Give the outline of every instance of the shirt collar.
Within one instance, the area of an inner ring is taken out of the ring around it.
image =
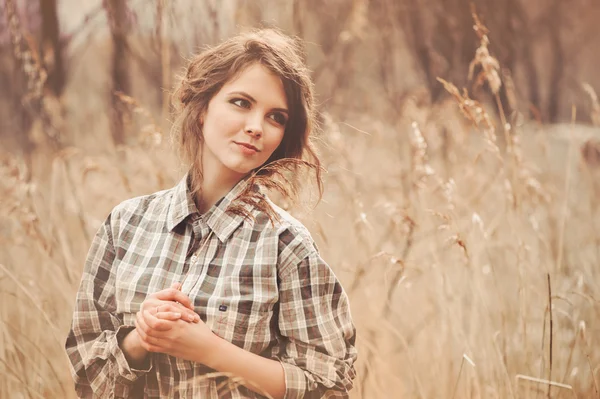
[[[228,212],[228,208],[241,193],[246,186],[248,178],[246,177],[239,182],[223,197],[212,206],[203,216],[208,226],[214,233],[218,237],[221,242],[225,242],[244,220],[244,216]],[[193,200],[191,191],[189,187],[189,174],[188,172],[174,188],[174,192],[172,197],[167,216],[167,227],[170,232],[189,216],[198,212],[197,208]],[[247,211],[252,212],[252,207],[248,204],[241,204]]]

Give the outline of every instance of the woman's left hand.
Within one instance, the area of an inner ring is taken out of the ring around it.
[[[136,329],[140,337],[142,345],[148,352],[157,352],[162,353],[187,360],[199,362],[205,364],[212,358],[214,350],[220,338],[201,320],[196,323],[189,323],[183,320],[167,321],[163,319],[158,319],[147,310],[136,313]]]

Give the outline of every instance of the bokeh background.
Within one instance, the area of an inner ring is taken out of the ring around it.
[[[281,203],[309,227],[323,254],[347,289],[358,331],[359,358],[353,398],[598,398],[600,375],[600,107],[595,91],[600,90],[600,1],[594,0],[11,0],[0,0],[0,398],[74,397],[64,346],[84,259],[92,236],[109,211],[122,200],[173,186],[184,172],[168,141],[171,116],[170,94],[187,59],[200,49],[246,29],[274,26],[306,40],[307,58],[317,89],[321,128],[317,141],[327,173],[323,199],[317,205],[309,182],[300,202]]]

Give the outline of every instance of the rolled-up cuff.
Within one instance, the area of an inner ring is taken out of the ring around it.
[[[140,369],[131,368],[120,346],[120,344],[126,335],[136,327],[130,326],[120,326],[117,330],[115,334],[108,338],[108,342],[110,347],[110,351],[116,360],[117,381],[121,383],[132,383],[152,370],[152,363],[149,356],[144,365],[144,368]]]
[[[299,399],[304,398],[307,389],[306,378],[304,371],[300,368],[296,366],[292,365],[281,360],[279,360],[282,366],[284,371],[285,381],[286,386],[285,399]]]

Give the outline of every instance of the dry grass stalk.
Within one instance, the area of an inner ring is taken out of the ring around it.
[[[62,345],[63,341],[61,336],[58,335],[59,329],[53,322],[51,318],[48,314],[42,307],[39,300],[33,296],[29,289],[28,289],[19,281],[17,277],[13,275],[7,267],[0,263],[0,270],[13,281],[14,285],[20,290],[31,303],[35,309],[39,311],[46,323],[50,330],[52,336],[58,344]]]
[[[436,79],[441,82],[446,90],[452,95],[457,102],[460,110],[465,117],[477,127],[482,129],[483,131],[488,150],[499,157],[499,150],[496,142],[495,127],[489,115],[485,110],[482,104],[477,101],[470,98],[466,89],[463,89],[463,93],[461,94],[455,85],[440,78]]]
[[[50,138],[51,142],[55,147],[59,145],[61,140],[60,131],[64,128],[61,116],[60,106],[58,99],[45,95],[44,90],[44,86],[47,79],[47,73],[40,61],[39,56],[32,45],[25,39],[15,5],[14,0],[5,0],[5,13],[8,24],[8,30],[13,48],[13,53],[20,68],[24,73],[27,81],[27,92],[23,99],[28,109],[31,114],[40,118],[45,134]]]
[[[411,167],[413,179],[413,184],[415,188],[419,189],[423,188],[426,178],[434,174],[433,170],[427,161],[427,144],[416,122],[413,122],[410,138],[410,144],[412,155],[411,161],[412,161]]]
[[[451,215],[455,209],[455,198],[456,186],[454,180],[450,178],[446,183],[441,179],[427,161],[427,144],[416,122],[412,122],[412,133],[410,142],[412,155],[411,170],[411,174],[413,177],[413,184],[417,189],[417,195],[421,189],[424,189],[425,178],[431,178],[434,183],[434,187],[440,191],[444,200],[445,210],[439,210],[427,209],[430,213],[441,218],[442,222],[438,227],[438,231],[448,231],[449,235],[444,242],[456,245],[460,248],[465,259],[468,263],[469,258],[469,254],[466,243],[461,234],[453,223],[453,219]],[[414,230],[413,224],[409,237],[412,244],[412,234]],[[393,291],[396,286],[392,286]],[[388,298],[392,297],[388,294]]]
[[[502,79],[504,82],[504,86],[506,95],[510,108],[513,112],[518,109],[517,91],[514,80],[513,80],[511,71],[506,68],[502,68]],[[515,120],[520,114],[515,112]]]
[[[25,167],[18,162],[15,158],[8,158],[0,162],[0,180],[2,183],[0,186],[4,191],[3,199],[0,203],[0,210],[2,210],[2,214],[17,220],[28,236],[42,245],[39,247],[45,251],[51,251],[51,244],[46,238],[43,232],[38,215],[32,205],[32,197],[37,189],[35,184],[27,181],[28,172]]]
[[[596,381],[596,376],[595,378],[596,370],[592,364],[590,356],[590,349],[587,338],[586,333],[586,324],[584,321],[580,321],[579,326],[579,332],[580,336],[583,343],[583,350],[585,354],[588,365],[590,369],[591,376],[596,397],[600,397],[600,390]]]
[[[488,37],[489,31],[482,23],[475,10],[476,6],[472,5],[472,16],[475,22],[474,29],[480,40],[480,45],[470,66],[469,79],[471,79],[475,66],[480,65],[482,69],[477,79],[476,86],[487,81],[491,91],[495,98],[502,124],[508,153],[511,154],[514,163],[512,179],[521,183],[524,188],[526,198],[549,203],[549,195],[537,178],[531,166],[525,161],[520,143],[520,139],[517,133],[507,121],[499,95],[499,90],[501,86],[501,81],[498,73],[500,66],[496,58],[490,56],[488,49],[489,41]],[[466,116],[477,125],[477,119],[473,118],[473,114],[484,113],[485,115],[483,127],[488,143],[499,152],[495,143],[495,131],[489,126],[493,126],[488,115],[480,104],[476,104],[475,112],[465,113],[465,110],[470,104],[466,90],[462,96],[454,86],[438,78],[446,88],[460,104],[461,109]],[[511,103],[516,104],[514,96],[514,86],[507,90],[507,94]],[[512,85],[509,71],[505,71],[504,75],[509,77],[509,81]],[[477,107],[481,108],[480,112]]]
[[[554,327],[553,316],[552,297],[551,278],[549,273],[547,273],[548,295],[548,301],[549,323],[549,349],[548,347],[549,355],[549,363],[548,374],[549,376],[548,380],[552,380],[553,354],[553,347]],[[547,395],[549,399],[551,396],[551,390],[552,384],[549,383]]]
[[[562,388],[571,390],[573,389],[571,385],[561,383],[549,380],[537,378],[519,374],[518,373],[515,377],[517,381],[522,380],[534,382],[542,384],[546,384],[550,386],[554,386]]]
[[[5,15],[7,19],[9,31],[15,57],[27,78],[28,97],[25,98],[30,102],[36,102],[42,97],[44,85],[47,78],[47,73],[41,64],[39,56],[24,38],[21,27],[14,0],[5,0]]]
[[[502,124],[505,140],[509,150],[511,143],[510,134],[511,126],[508,124],[499,94],[499,91],[502,84],[499,73],[500,66],[498,60],[490,55],[488,47],[490,42],[488,37],[489,31],[482,23],[477,13],[474,3],[471,3],[471,13],[475,23],[474,29],[480,41],[480,44],[476,51],[475,56],[469,66],[469,80],[473,79],[473,74],[474,70],[477,65],[481,65],[481,71],[478,75],[475,83],[475,87],[482,86],[484,82],[487,82],[494,97],[496,102]]]
[[[141,142],[151,146],[160,146],[163,141],[163,135],[162,130],[156,122],[151,112],[150,112],[137,101],[134,97],[126,95],[125,93],[118,91],[113,94],[121,101],[121,103],[129,107],[133,113],[140,114],[148,120],[148,123],[141,128],[139,138]]]
[[[575,147],[572,139],[570,139],[565,168],[565,173],[564,190],[565,196],[560,217],[559,234],[557,256],[555,263],[555,267],[557,270],[561,270],[563,265],[564,249],[564,243],[565,237],[567,216],[569,211],[569,195],[572,182],[572,170],[571,166]],[[574,105],[572,108],[571,130],[576,120],[576,109]],[[572,130],[570,135],[572,137]]]
[[[591,102],[591,106],[592,108],[590,113],[592,122],[594,126],[600,126],[600,103],[597,95],[594,89],[590,84],[586,83],[582,83],[583,88],[590,98]]]
[[[458,390],[458,386],[460,381],[460,376],[461,376],[465,360],[473,367],[475,367],[475,363],[465,354],[463,354],[460,366],[458,375],[455,382],[455,387],[453,391],[452,399],[454,399]]]
[[[532,166],[525,160],[520,143],[520,136],[515,132],[509,136],[510,144],[510,151],[515,164],[516,178],[523,186],[525,190],[525,198],[538,203],[541,202],[546,203],[550,202],[550,195],[547,189],[542,184],[536,176]]]
[[[168,119],[170,112],[170,97],[169,90],[171,86],[171,43],[169,39],[170,31],[170,23],[171,18],[170,7],[170,2],[163,0],[159,0],[157,3],[157,9],[156,36],[160,43],[161,70],[162,88],[162,118],[164,122]]]
[[[252,218],[251,212],[247,206],[253,207],[261,211],[266,213],[272,223],[279,220],[279,216],[271,206],[260,189],[261,188],[278,193],[288,200],[296,200],[299,193],[298,188],[295,184],[288,184],[289,180],[288,176],[296,174],[303,169],[313,171],[318,174],[317,168],[321,168],[309,162],[299,159],[284,158],[270,163],[257,170],[249,177],[243,190],[230,206],[227,211],[247,218]]]
[[[586,164],[593,168],[597,168],[600,167],[600,140],[588,139],[581,148],[581,154],[583,159]],[[600,103],[597,94],[591,85],[587,83],[583,83],[582,86],[590,98],[592,104],[591,105],[592,109],[590,114],[593,126],[600,126]]]
[[[485,82],[487,82],[493,94],[498,95],[502,82],[499,73],[500,66],[498,60],[490,55],[488,47],[490,43],[488,37],[489,31],[481,22],[475,10],[475,7],[472,3],[472,14],[475,24],[473,28],[480,40],[479,46],[476,51],[475,56],[469,66],[468,78],[472,81],[475,68],[479,65],[481,69],[475,80],[475,86],[481,86]]]

